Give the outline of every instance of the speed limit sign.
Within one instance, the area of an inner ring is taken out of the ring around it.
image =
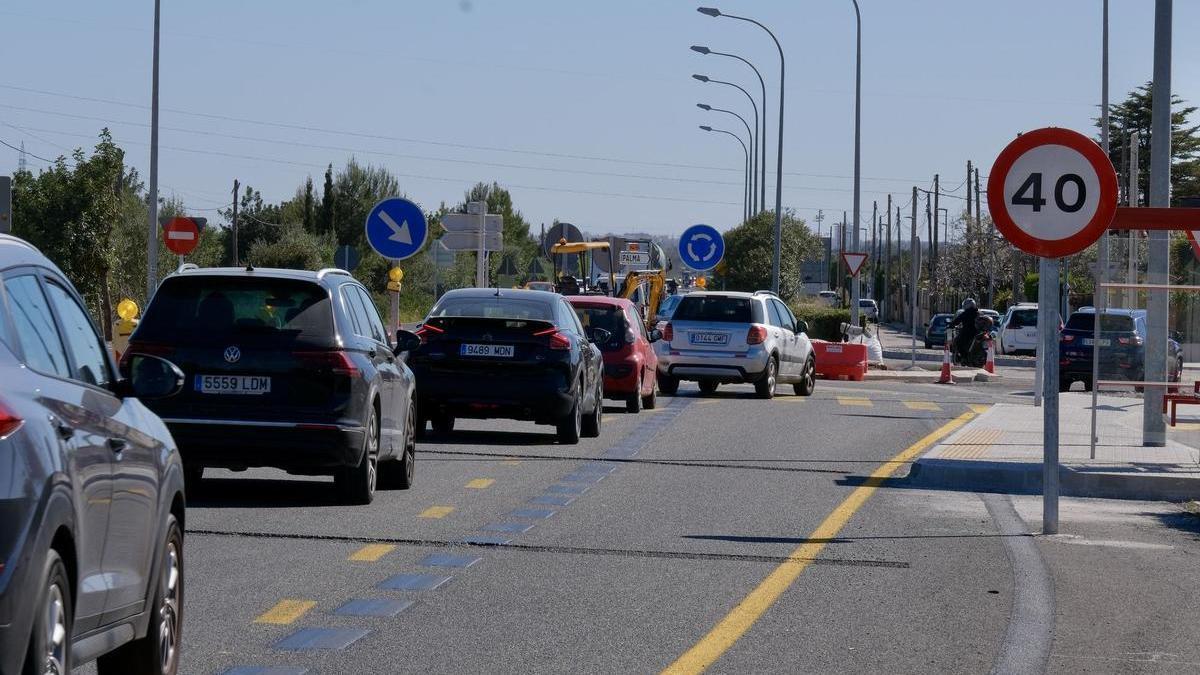
[[[1058,258],[1079,252],[1099,239],[1110,225],[1116,212],[1118,185],[1117,176],[1110,160],[1094,141],[1075,131],[1059,128],[1044,128],[1022,134],[1002,151],[994,163],[988,181],[987,195],[989,209],[996,226],[1010,243],[1025,252],[1042,257]]]

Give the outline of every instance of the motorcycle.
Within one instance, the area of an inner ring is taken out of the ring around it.
[[[983,314],[976,319],[975,325],[976,331],[970,343],[965,351],[960,350],[957,338],[957,329],[950,329],[947,333],[947,340],[951,347],[952,362],[956,365],[977,368],[981,368],[986,364],[988,341],[992,338],[993,320]]]

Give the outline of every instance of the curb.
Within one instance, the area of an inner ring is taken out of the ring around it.
[[[908,475],[895,487],[903,487],[1017,494],[1042,494],[1042,465],[1031,463],[997,462],[936,459],[919,459],[912,466]],[[1061,465],[1059,469],[1060,491],[1063,496],[1133,500],[1181,502],[1200,498],[1200,471],[1192,477],[1101,470],[1097,468]]]
[[[996,355],[994,362],[997,366],[1012,367],[1019,367],[1032,369],[1036,367],[1036,360],[1032,359],[1017,359]],[[899,351],[892,349],[883,349],[883,355],[885,359],[904,360],[912,360],[912,352],[908,351]],[[936,362],[940,363],[942,356],[918,352],[915,359],[917,361]]]

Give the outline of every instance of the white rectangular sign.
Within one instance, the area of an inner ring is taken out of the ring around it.
[[[479,236],[477,232],[463,232],[449,231],[439,240],[444,246],[452,251],[476,251],[479,247]],[[488,232],[484,238],[484,251],[498,251],[503,249],[503,238],[499,232]]]
[[[451,233],[458,232],[477,232],[479,228],[479,216],[469,214],[449,213],[442,217],[441,224],[446,231]],[[484,215],[485,231],[490,234],[502,232],[503,216],[496,214]]]
[[[650,256],[648,252],[627,251],[621,251],[619,254],[619,263],[622,265],[644,264],[649,264],[650,260]]]

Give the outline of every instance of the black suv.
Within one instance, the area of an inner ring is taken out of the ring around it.
[[[1101,380],[1126,380],[1134,382],[1144,382],[1145,344],[1148,334],[1146,309],[1104,309],[1100,317],[1100,348],[1099,367]],[[1060,391],[1068,391],[1074,381],[1082,381],[1086,390],[1091,390],[1092,366],[1094,344],[1095,308],[1083,308],[1071,314],[1060,334]],[[1165,373],[1170,382],[1180,382],[1183,368],[1183,354],[1180,343],[1169,337],[1167,341]],[[1135,389],[1142,389],[1140,383]]]
[[[394,348],[368,291],[347,272],[335,269],[317,271],[243,268],[200,268],[185,265],[161,283],[132,337],[122,365],[133,355],[146,354],[172,359],[188,377],[182,395],[153,402],[150,406],[163,417],[179,445],[189,483],[197,485],[205,468],[275,467],[300,475],[333,475],[344,502],[365,504],[372,501],[377,484],[407,489],[412,484],[414,467],[413,374],[398,356],[420,344],[418,336],[399,330]]]
[[[133,381],[117,379],[111,358],[80,298],[59,270],[27,242],[0,234],[0,442],[0,673],[69,673],[74,666],[99,657],[96,670],[102,675],[177,672],[184,596],[184,477],[179,455],[165,424],[139,401],[137,397],[170,396],[181,389],[184,377],[174,365],[155,357],[135,357],[130,364]]]

